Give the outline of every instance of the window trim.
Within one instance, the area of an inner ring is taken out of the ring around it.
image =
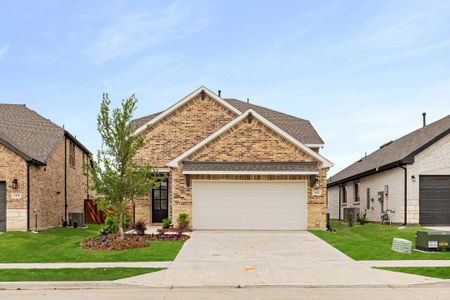
[[[342,185],[340,186],[341,200],[342,206],[343,206],[347,205],[348,201],[347,196],[347,187],[346,185]]]
[[[76,166],[76,146],[74,142],[72,141],[70,141],[69,144],[69,163],[70,167],[75,168]]]
[[[360,186],[361,188],[360,181],[358,180],[356,181],[354,181],[353,188],[353,193],[354,197],[353,202],[359,204],[361,199],[360,194]]]

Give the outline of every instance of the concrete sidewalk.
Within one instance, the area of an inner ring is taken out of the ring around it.
[[[170,261],[163,261],[159,262],[97,262],[75,263],[0,263],[0,269],[50,269],[73,268],[114,268],[118,267],[135,268],[168,268],[172,262]]]
[[[367,266],[372,267],[450,267],[450,260],[386,260],[384,261],[358,261],[361,263]]]

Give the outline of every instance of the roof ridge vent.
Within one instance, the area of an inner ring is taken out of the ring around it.
[[[394,141],[392,140],[389,141],[380,146],[380,150],[381,149],[389,145]]]

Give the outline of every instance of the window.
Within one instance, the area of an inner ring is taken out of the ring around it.
[[[367,200],[366,198],[367,202],[366,207],[368,209],[370,209],[370,200],[371,202],[370,195],[370,188],[367,188]]]
[[[354,202],[359,203],[360,201],[360,183],[359,181],[355,181],[354,184]]]
[[[347,202],[347,190],[346,186],[341,186],[340,185],[341,195],[342,204],[346,204]]]
[[[69,149],[69,163],[71,167],[75,167],[75,144],[71,141],[70,140]]]

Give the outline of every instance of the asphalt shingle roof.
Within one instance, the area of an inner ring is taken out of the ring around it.
[[[309,121],[263,107],[235,99],[223,99],[240,111],[244,112],[249,109],[252,109],[257,112],[296,139],[304,144],[324,144],[324,142]],[[133,120],[133,124],[138,128],[157,116],[162,112],[159,112]]]
[[[24,105],[18,104],[0,104],[0,143],[16,152],[20,152],[21,156],[28,160],[33,160],[45,164],[53,151],[62,137],[66,134],[77,144],[88,153],[90,152],[61,127],[55,124]]]
[[[433,143],[440,138],[450,133],[450,115],[447,116],[422,128],[416,130],[398,139],[386,144],[379,149],[349,166],[336,174],[329,179],[328,184],[333,185],[350,180],[354,177],[367,172],[376,171],[376,170],[396,163],[401,164],[411,163],[412,157]]]

